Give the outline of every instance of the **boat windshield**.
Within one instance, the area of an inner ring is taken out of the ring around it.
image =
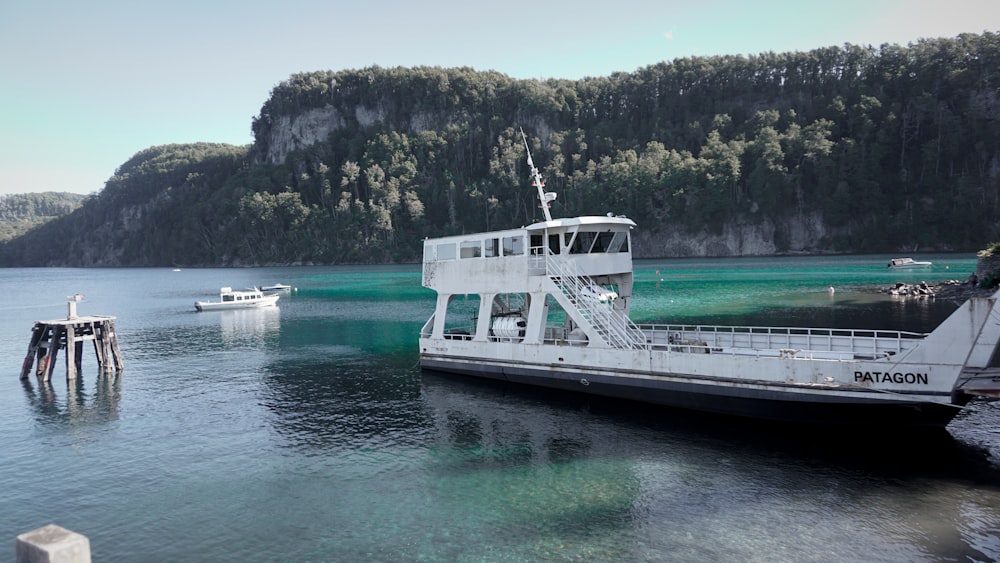
[[[627,233],[606,231],[605,232],[579,231],[576,235],[571,244],[569,253],[573,254],[596,253],[605,253],[628,252],[628,241]]]

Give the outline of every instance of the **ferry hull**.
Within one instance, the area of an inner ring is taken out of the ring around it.
[[[851,390],[846,397],[842,389],[838,394],[784,390],[778,385],[768,386],[720,385],[691,378],[686,383],[679,374],[663,374],[664,380],[603,374],[582,368],[552,370],[522,365],[504,365],[480,361],[424,356],[421,360],[422,369],[523,384],[717,414],[820,426],[873,427],[944,428],[961,409],[954,405],[916,399],[909,400],[893,394],[884,394],[862,389]]]

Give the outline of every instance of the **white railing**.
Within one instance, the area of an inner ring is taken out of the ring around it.
[[[529,251],[528,262],[527,266],[529,275],[544,275],[546,272],[546,255],[548,251],[547,247],[543,246],[532,246]]]
[[[642,324],[635,328],[645,338],[644,345],[633,347],[684,353],[713,354],[816,360],[847,361],[851,360],[888,358],[917,346],[926,335],[909,332],[815,328],[800,328],[745,326]],[[587,341],[574,337],[565,325],[547,325],[542,342],[549,344],[573,346],[586,345]],[[445,339],[469,341],[473,339],[475,326],[450,327],[445,332]],[[491,335],[487,339],[492,342],[518,342],[519,339],[502,338]]]
[[[675,348],[680,345],[704,348],[704,352],[764,355],[784,355],[794,357],[827,357],[831,359],[853,359],[858,357],[879,358],[894,355],[916,347],[927,335],[918,333],[897,331],[745,326],[679,325],[644,325],[639,326],[647,337],[647,341],[653,348]]]

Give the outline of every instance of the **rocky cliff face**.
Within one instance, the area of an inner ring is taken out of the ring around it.
[[[325,140],[330,134],[346,125],[346,120],[341,111],[331,105],[321,108],[311,109],[293,116],[281,116],[276,119],[274,124],[271,128],[269,138],[258,140],[258,144],[266,146],[265,159],[268,164],[282,164],[289,152],[307,147],[315,143]]]
[[[311,109],[292,116],[281,116],[276,119],[266,138],[257,140],[257,144],[265,148],[264,154],[265,161],[269,164],[279,165],[283,163],[290,152],[306,148],[315,143],[326,140],[332,133],[349,125],[365,128],[378,125],[418,133],[422,131],[442,128],[450,125],[451,119],[447,116],[431,112],[414,112],[406,123],[390,123],[392,119],[382,103],[374,106],[357,106],[351,111],[328,105],[322,108]]]
[[[387,130],[405,131],[414,134],[430,130],[440,130],[468,121],[468,117],[446,112],[426,111],[414,111],[404,116],[393,115],[386,109],[389,102],[384,100],[370,106],[360,105],[352,108],[336,107],[332,105],[310,109],[294,115],[277,116],[266,135],[254,141],[261,151],[265,162],[274,165],[283,164],[290,152],[307,148],[318,142],[325,141],[332,133],[349,126],[363,128],[379,126]],[[555,131],[543,118],[532,115],[521,115],[516,122],[528,127],[543,139],[548,137]]]
[[[819,213],[794,215],[777,223],[768,219],[757,222],[738,222],[725,225],[721,233],[691,232],[678,226],[640,225],[634,236],[634,249],[636,258],[714,256],[762,256],[778,254],[822,251],[821,241],[830,234]],[[409,115],[405,123],[397,123],[382,103],[371,106],[358,106],[351,110],[330,105],[305,111],[294,115],[277,117],[266,138],[256,140],[267,163],[277,165],[284,163],[289,153],[326,140],[332,133],[349,126],[365,128],[376,126],[399,129],[414,133],[445,127],[454,120],[454,116],[431,112],[415,112]],[[541,118],[522,115],[522,120],[544,137],[553,131]]]
[[[819,214],[792,215],[779,226],[767,219],[759,223],[729,223],[718,234],[702,231],[693,233],[676,226],[649,226],[639,225],[634,235],[634,253],[637,258],[719,256],[763,256],[784,253],[814,252],[823,250],[820,246],[821,241],[830,234]],[[774,241],[778,232],[787,240],[787,246],[780,246]]]

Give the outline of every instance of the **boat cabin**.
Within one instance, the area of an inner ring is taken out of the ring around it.
[[[220,291],[221,302],[238,302],[246,300],[259,300],[262,296],[260,291],[256,289],[250,289],[238,291],[234,291],[231,287],[223,287]]]
[[[625,217],[605,216],[548,220],[517,229],[438,238],[425,240],[423,263],[423,285],[439,293],[436,312],[423,331],[425,335],[440,338],[446,333],[471,338],[500,338],[510,335],[530,341],[542,341],[545,327],[550,324],[549,305],[558,301],[562,308],[575,313],[581,302],[619,311],[627,316],[633,281],[630,232],[636,223]],[[447,310],[457,296],[476,296],[479,300],[465,320],[472,316],[475,322],[474,326],[455,328],[454,315]]]
[[[554,261],[578,274],[594,277],[627,275],[630,282],[632,262],[629,230],[635,226],[634,222],[624,217],[578,217],[542,222],[518,229],[438,238],[425,240],[423,260],[423,285],[438,292],[463,293],[526,291],[535,285],[530,278],[552,274]]]

